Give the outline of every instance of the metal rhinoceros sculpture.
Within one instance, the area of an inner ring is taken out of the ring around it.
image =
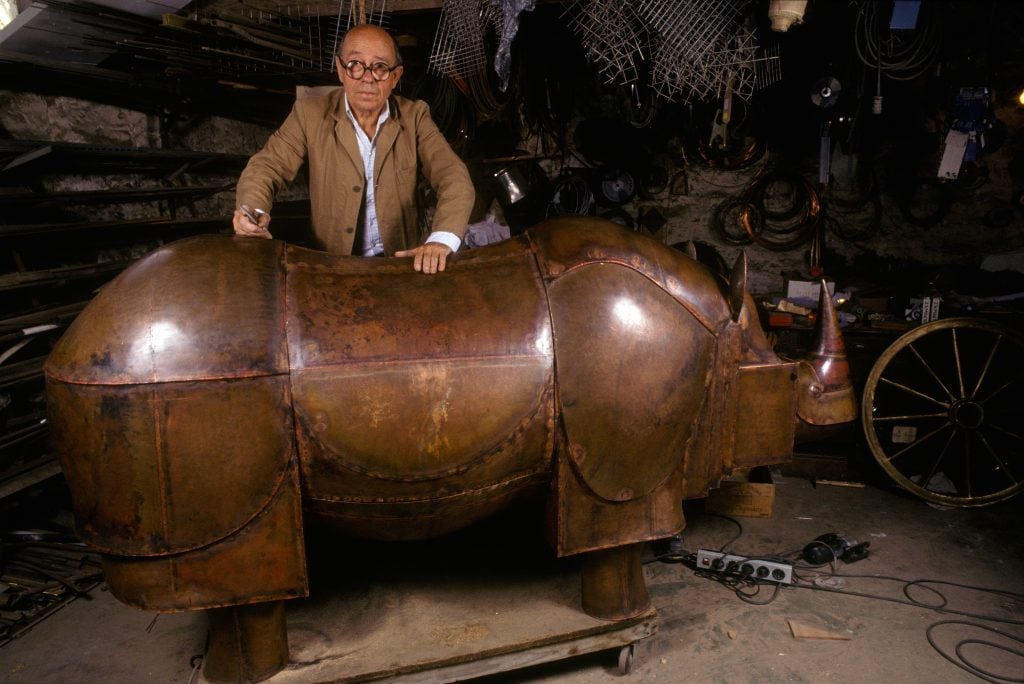
[[[784,462],[799,431],[854,420],[856,409],[831,300],[822,297],[822,335],[809,361],[784,361],[772,353],[745,288],[746,265],[741,257],[729,285],[688,255],[599,219],[563,219],[547,222],[512,240],[460,254],[441,275],[413,273],[407,260],[340,257],[267,240],[207,236],[174,242],[139,261],[103,289],[62,338],[46,362],[47,400],[55,443],[72,494],[79,535],[102,553],[111,591],[125,603],[151,610],[209,609],[212,629],[205,673],[210,679],[264,679],[288,663],[283,601],[309,593],[302,527],[307,516],[326,519],[348,534],[388,539],[425,538],[455,530],[494,512],[527,491],[547,490],[550,536],[558,556],[582,554],[582,610],[601,619],[624,619],[649,609],[640,563],[641,543],[677,534],[684,526],[681,501],[702,496],[734,468]]]

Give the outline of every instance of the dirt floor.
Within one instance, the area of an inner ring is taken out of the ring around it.
[[[670,550],[663,544],[651,545],[644,568],[656,616],[657,632],[638,641],[630,674],[619,672],[620,647],[485,677],[482,682],[723,682],[926,682],[1019,681],[1024,668],[1020,639],[1024,636],[1024,496],[982,509],[940,509],[887,486],[833,486],[777,474],[771,518],[724,518],[705,513],[700,502],[687,504],[688,527],[666,560],[657,556]],[[492,666],[526,666],[539,650],[530,634],[574,629],[579,589],[574,561],[555,561],[542,540],[540,516],[529,506],[439,542],[401,545],[347,544],[314,536],[310,544],[313,597],[289,604],[291,666],[268,683],[337,681],[375,657],[394,666],[429,651],[441,659],[482,652],[503,639],[535,644],[533,649],[496,658]],[[208,628],[202,614],[154,615],[120,605],[102,584],[0,649],[0,683],[67,684],[204,681],[199,667]],[[808,542],[831,531],[870,545],[867,559],[814,569],[796,567],[793,585],[731,585],[695,572],[684,554],[726,548],[737,555],[793,559]],[[983,678],[952,664],[958,650]],[[443,681],[428,670],[408,681]],[[613,642],[620,637],[607,625],[595,629]]]

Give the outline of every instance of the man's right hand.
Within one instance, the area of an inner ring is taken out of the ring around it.
[[[232,222],[234,231],[236,235],[252,237],[257,237],[269,239],[272,237],[269,231],[270,215],[260,210],[254,210],[246,205],[242,205],[235,209]],[[253,221],[250,217],[254,217],[258,221]]]

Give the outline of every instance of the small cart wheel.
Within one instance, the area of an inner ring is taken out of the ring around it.
[[[635,644],[630,644],[620,649],[618,660],[618,667],[620,675],[628,675],[632,671],[635,658]]]
[[[1024,335],[997,323],[977,318],[950,318],[927,323],[901,336],[879,356],[866,382],[862,403],[862,423],[870,450],[885,472],[905,489],[929,501],[946,505],[969,507],[982,506],[1004,500],[1024,489],[1024,433],[1020,428],[1024,403]]]

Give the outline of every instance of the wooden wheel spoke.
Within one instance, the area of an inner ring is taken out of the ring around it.
[[[1017,383],[1017,378],[1012,378],[1001,385],[983,399],[976,400],[978,403],[984,405],[1007,388]]]
[[[879,381],[908,393],[937,405],[945,409],[948,409],[948,404],[907,386],[884,377],[880,377]]]
[[[865,383],[861,405],[862,428],[875,462],[894,480],[923,499],[947,505],[970,507],[987,506],[1024,490],[1024,424],[1020,409],[1024,393],[1024,376],[1016,368],[1024,351],[1024,334],[999,323],[976,317],[957,317],[928,322],[900,336],[878,357]]]
[[[895,453],[886,457],[886,460],[891,462],[917,446],[929,439],[933,436],[944,430],[950,429],[951,425],[947,423],[919,438],[910,443],[902,449]]]
[[[984,414],[986,417],[986,423],[990,420],[999,420],[1004,423],[1019,423],[1023,417],[1019,406],[1013,406],[1001,401],[994,406],[984,407]]]
[[[894,416],[876,416],[872,419],[876,422],[885,422],[918,420],[938,418],[948,419],[948,412],[939,412],[941,413],[923,414],[914,414]]]
[[[961,357],[958,340],[957,331],[954,327],[951,331],[952,335],[952,342],[955,365],[957,373],[957,378],[959,386],[959,397],[965,397],[965,388],[963,374],[963,370],[961,362]]]
[[[908,348],[923,367],[935,381],[946,395],[950,401],[954,401],[956,398],[934,371],[931,366],[916,349],[913,344],[909,344]]]
[[[985,449],[998,466],[999,468],[1014,485],[1019,484],[1017,479],[989,443],[982,433],[978,432],[978,437],[979,440],[985,448]]]
[[[926,489],[937,471],[938,467],[943,460],[956,433],[955,431],[950,431],[950,433],[938,456],[933,463],[926,477],[922,481],[921,486]]]
[[[1018,441],[1024,441],[1024,437],[1014,432],[1003,427],[995,422],[989,421],[986,426],[995,430],[1002,434]]]
[[[965,430],[964,435],[964,450],[963,454],[964,462],[964,474],[967,491],[967,497],[970,498],[974,497],[971,479],[971,462],[970,439],[970,435]]]
[[[1003,335],[997,335],[980,372],[974,387],[971,392],[969,398],[972,399],[976,396],[991,366],[992,361],[996,353],[1003,338]]]

